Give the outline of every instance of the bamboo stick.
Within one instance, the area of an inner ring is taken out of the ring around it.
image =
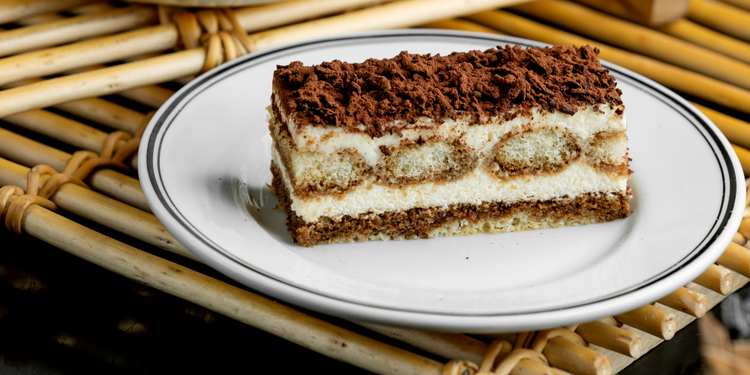
[[[178,34],[173,24],[145,28],[57,47],[29,52],[0,59],[0,85],[20,80],[56,74],[79,67],[116,61],[129,57],[146,53],[163,51],[173,47],[177,42]]]
[[[611,317],[605,317],[598,320],[600,322],[613,326],[618,327],[618,328],[622,326],[622,324],[613,317],[609,316]]]
[[[286,25],[309,19],[312,19],[350,9],[375,5],[385,2],[382,0],[339,0],[335,1],[321,0],[292,0],[255,7],[249,7],[235,10],[235,15],[242,28],[248,32],[252,32],[282,25]]]
[[[580,336],[574,332],[565,328],[558,328],[554,329],[540,331],[536,334],[532,343],[527,347],[540,353],[545,348],[548,342],[554,338],[559,337],[583,347],[587,346],[586,341]]]
[[[73,146],[79,149],[89,150],[98,153],[100,152],[104,141],[108,134],[92,127],[60,115],[44,110],[33,110],[4,117],[3,120],[15,125],[63,142]],[[125,142],[121,141],[119,147]]]
[[[132,88],[167,81],[197,73],[201,69],[196,67],[199,61],[201,68],[205,57],[202,49],[193,49],[112,67],[36,83],[0,92],[0,102],[7,104],[0,108],[0,117],[32,109],[53,105],[61,102],[95,96],[99,96]],[[368,27],[384,27],[409,26],[447,17],[462,15],[495,5],[517,3],[522,0],[472,0],[466,5],[443,0],[412,0],[407,2],[393,3],[352,13],[328,18],[323,23],[307,22],[306,26],[294,25],[254,35],[259,47],[265,47],[291,40],[290,38],[304,39],[340,30],[344,23],[355,22],[359,30]],[[419,5],[431,10],[415,19],[403,19],[401,12],[412,12]],[[400,15],[392,18],[387,24],[383,24],[381,19],[377,22],[372,18],[386,16],[392,13]],[[26,57],[20,55],[0,60],[0,71],[7,60]],[[125,44],[131,44],[133,40],[120,36]],[[81,43],[59,48],[80,48]],[[104,37],[94,41],[102,46]],[[14,79],[24,79],[30,76],[19,75]],[[312,34],[311,28],[322,28]],[[98,50],[92,45],[88,52]],[[150,30],[144,29],[139,31],[148,34]],[[65,70],[73,68],[67,65]],[[4,84],[1,77],[0,84]],[[46,53],[42,51],[34,53]]]
[[[512,9],[587,36],[592,37],[605,43],[655,58],[732,84],[750,90],[750,66],[721,54],[643,26],[620,19],[575,3],[544,0],[514,6]],[[608,27],[600,27],[604,23]]]
[[[54,107],[83,118],[120,130],[133,134],[137,129],[143,118],[143,114],[121,105],[99,98],[86,98],[54,105]],[[175,92],[159,86],[143,86],[136,88],[122,91],[116,94],[144,104],[156,107],[156,103],[160,105]],[[21,87],[29,84],[45,81],[39,77],[23,80],[0,86],[3,89]],[[89,71],[107,67],[98,65],[95,69],[85,71]]]
[[[0,128],[0,156],[17,162],[27,166],[34,166],[40,164],[46,164],[59,171],[63,170],[71,155],[67,153],[22,136],[18,135],[3,128]]]
[[[117,8],[117,6],[110,4],[109,0],[100,1],[88,4],[77,6],[69,9],[65,12],[74,15],[84,15],[103,12],[112,10]]]
[[[477,23],[462,19],[446,19],[444,20],[436,21],[428,23],[419,26],[417,27],[425,28],[444,29],[468,31],[488,33],[497,34],[502,34],[494,29],[481,25]]]
[[[732,144],[733,149],[737,155],[742,166],[743,172],[746,176],[750,175],[750,151],[746,149],[736,145]]]
[[[746,245],[744,244],[748,241],[747,240],[743,235],[738,232],[739,233],[735,233],[735,234],[732,241],[740,245]]]
[[[0,33],[0,57],[6,56],[90,38],[133,29],[156,21],[156,13],[153,6],[137,5],[124,8],[118,8],[104,12],[68,18],[46,23],[14,29]]]
[[[87,98],[58,104],[53,107],[79,117],[84,118],[109,127],[113,129],[125,131],[131,134],[135,133],[144,117],[144,115],[129,108],[98,98]]]
[[[149,106],[153,108],[158,108],[174,94],[174,91],[158,85],[148,85],[121,91],[116,93],[116,95],[126,98],[135,102]],[[73,74],[93,71],[107,67],[107,65],[93,65],[86,67],[72,70],[65,73]],[[133,62],[161,56],[161,52],[155,54],[138,56],[132,58],[124,59],[123,62]],[[33,78],[32,79],[24,80],[25,84],[41,81],[43,79]],[[12,83],[6,86],[14,87],[23,86]],[[184,83],[191,81],[193,77]],[[185,78],[186,77],[182,77],[177,80]]]
[[[17,20],[13,23],[23,26],[32,26],[50,22],[53,22],[66,19],[67,17],[54,11],[53,12],[37,14]],[[113,10],[115,7],[111,5],[105,0],[104,2],[95,2],[74,7],[66,10],[65,12],[74,15],[83,15],[100,12]]]
[[[301,40],[360,31],[408,27],[449,18],[459,17],[489,9],[521,3],[526,0],[466,0],[459,2],[447,0],[411,0],[407,1],[393,2],[383,5],[369,8],[358,11],[302,23],[257,33],[250,36],[259,50]]]
[[[715,51],[731,57],[746,63],[750,63],[750,44],[743,41],[715,31],[686,19],[679,19],[669,23],[653,27],[656,29],[667,34]],[[628,10],[622,3],[614,1],[580,0],[576,0],[593,8],[636,22],[640,22],[640,20],[633,17]]]
[[[717,126],[730,142],[744,148],[750,148],[750,123],[746,122],[699,104],[690,102],[696,107]]]
[[[750,41],[750,30],[747,26],[750,22],[750,13],[746,12],[739,8],[716,1],[696,0],[691,0],[689,7],[688,17],[694,21],[726,34],[731,35],[746,41]]]
[[[750,250],[738,244],[731,242],[725,251],[717,261],[717,263],[734,271],[746,277],[750,277]]]
[[[83,73],[43,81],[16,88],[0,91],[0,103],[4,103],[0,109],[0,117],[33,109],[46,107],[65,102],[85,98],[105,95],[133,88],[172,80],[184,76],[196,73],[202,68],[205,58],[205,52],[201,49],[192,49],[148,59]]]
[[[547,361],[542,354],[528,349],[515,349],[508,354],[497,366],[492,373],[503,375],[504,374],[509,374],[512,370],[515,367],[525,360],[534,361],[546,365]],[[480,373],[487,373],[480,368]]]
[[[171,23],[76,43],[65,46],[35,51],[11,57],[0,59],[0,85],[17,80],[60,73],[69,70],[95,64],[106,63],[154,52],[160,52],[175,47],[178,41],[178,31],[174,24]],[[290,20],[302,20],[313,15],[321,15],[346,9],[352,5],[373,3],[373,0],[363,0],[327,1],[326,5],[320,4],[321,0],[303,4],[299,0],[288,4],[270,5],[239,10],[235,14],[240,25],[251,29],[258,18],[264,19],[263,23],[269,27],[282,25]],[[284,17],[274,18],[279,12],[288,12]]]
[[[750,1],[746,0],[720,0],[723,2],[742,9],[746,10],[750,10]]]
[[[440,363],[357,334],[276,303],[267,299],[211,278],[172,262],[167,261],[111,239],[38,206],[33,205],[27,209],[24,221],[25,232],[81,258],[124,276],[260,329],[328,356],[377,373],[440,374],[444,366]]]
[[[628,325],[665,340],[671,339],[674,335],[677,329],[676,318],[674,314],[651,305],[646,305],[637,309],[621,314],[615,316],[616,319],[622,323]]]
[[[741,234],[746,238],[750,238],[750,219],[746,218],[741,221],[740,227],[738,231]]]
[[[102,195],[86,188],[73,184],[65,184],[50,198],[59,208],[123,233],[167,251],[177,254],[189,259],[200,262],[200,260],[179,243],[163,226],[154,215]],[[0,186],[14,185],[26,191],[28,168],[4,159],[0,158]],[[40,186],[47,180],[49,176],[44,176],[40,182]]]
[[[743,112],[750,113],[750,92],[729,84],[643,56],[631,53],[559,30],[504,11],[489,11],[466,17],[471,20],[497,29],[507,34],[541,41],[552,44],[571,45],[590,45],[599,47],[601,51],[599,57],[641,74],[672,89],[702,98]]]
[[[684,287],[682,287],[676,291],[658,300],[657,302],[676,310],[684,312],[698,318],[704,316],[707,310],[707,301],[706,296],[702,294]]]
[[[666,0],[662,1],[656,0],[638,1],[609,1],[587,0],[575,0],[579,3],[585,4],[586,6],[601,10],[627,20],[654,27],[677,22],[686,16],[688,9],[689,0]]]
[[[41,24],[49,22],[53,22],[62,20],[66,18],[66,17],[54,12],[50,13],[45,13],[23,18],[23,19],[16,21],[17,24],[21,26],[32,26]]]
[[[658,30],[668,34],[726,55],[743,62],[750,63],[750,44],[741,40],[715,31],[688,20],[684,19],[670,24],[658,27]]]
[[[158,108],[170,98],[174,93],[174,91],[168,89],[160,86],[151,85],[149,86],[137,87],[119,92],[118,95],[134,101],[138,103],[146,105],[156,109]]]
[[[41,164],[49,165],[58,172],[63,170],[71,155],[0,128],[0,157],[6,158],[29,167]],[[92,188],[120,201],[147,212],[151,212],[138,179],[130,177],[113,170],[105,169],[100,169],[93,172],[87,182]]]
[[[573,374],[588,375],[607,375],[612,374],[612,365],[610,359],[604,354],[569,341],[561,337],[555,337],[548,342],[543,351],[544,355],[550,363],[550,365]]]
[[[363,322],[354,322],[373,331],[406,343],[447,359],[454,359],[468,361],[476,363],[481,363],[487,346],[485,343],[462,334],[425,331],[408,329]]]
[[[0,24],[10,23],[23,18],[43,13],[60,11],[82,5],[95,2],[100,0],[7,0],[0,4]]]
[[[530,360],[521,360],[511,371],[509,375],[570,375],[570,373],[551,367],[545,365],[536,361]]]
[[[3,120],[18,126],[37,133],[63,142],[73,146],[79,149],[88,150],[99,154],[109,134],[79,122],[51,112],[43,110],[33,110],[5,117]],[[121,148],[127,141],[120,139],[115,142],[115,150]],[[130,161],[130,167],[137,171],[137,158],[133,157]]]
[[[734,277],[728,269],[714,264],[709,267],[706,271],[694,280],[695,283],[705,287],[715,292],[725,295],[730,293],[734,284]]]
[[[598,321],[584,323],[579,325],[575,332],[588,342],[612,351],[634,358],[640,357],[643,347],[642,339],[638,334]]]
[[[476,372],[483,373],[492,371],[494,367],[510,354],[514,348],[509,342],[501,339],[495,339],[487,345],[481,362],[476,362],[480,364]]]

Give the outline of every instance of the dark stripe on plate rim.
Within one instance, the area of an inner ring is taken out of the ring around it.
[[[261,58],[306,47],[371,39],[378,40],[389,38],[412,38],[416,37],[464,39],[516,44],[528,47],[548,46],[546,44],[513,37],[457,34],[451,32],[437,31],[430,33],[400,31],[403,33],[374,34],[342,36],[304,42],[247,55],[222,65],[197,78],[192,85],[171,99],[169,105],[157,119],[149,139],[146,154],[149,179],[159,200],[172,217],[186,230],[211,249],[250,271],[294,288],[329,299],[336,300],[351,304],[389,311],[397,311],[440,316],[493,317],[536,314],[570,310],[589,305],[593,305],[622,296],[647,287],[673,274],[686,266],[690,261],[705,252],[716,240],[730,219],[733,209],[729,204],[737,199],[737,185],[736,172],[727,149],[723,148],[717,134],[711,130],[711,126],[699,115],[696,109],[671,91],[622,69],[604,61],[605,67],[617,73],[616,79],[625,78],[641,90],[672,108],[692,124],[708,143],[722,172],[723,191],[719,214],[714,224],[700,243],[680,261],[660,274],[631,287],[592,301],[546,310],[538,310],[529,312],[486,314],[458,314],[427,312],[419,310],[396,309],[345,300],[312,291],[277,279],[251,267],[240,261],[216,244],[190,224],[168,197],[168,193],[160,188],[164,184],[154,169],[154,160],[160,160],[159,155],[154,155],[155,148],[161,153],[161,143],[171,123],[164,123],[181,103],[183,108],[182,101],[196,90],[208,87],[203,85],[213,78],[239,66],[248,65],[237,71],[251,68]],[[171,119],[176,118],[181,109],[176,111]],[[156,147],[157,137],[160,144]],[[706,137],[706,132],[713,143]]]

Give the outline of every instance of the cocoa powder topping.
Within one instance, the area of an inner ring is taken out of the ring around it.
[[[581,103],[604,104],[614,107],[623,105],[614,78],[602,67],[597,57],[598,49],[586,46],[580,48],[565,46],[526,49],[519,46],[504,46],[482,52],[454,53],[446,56],[410,54],[403,52],[391,59],[370,59],[362,63],[347,63],[336,60],[313,66],[304,66],[298,61],[286,66],[278,66],[274,74],[274,87],[286,114],[294,114],[297,125],[323,125],[346,127],[349,131],[364,132],[374,137],[401,131],[395,127],[384,127],[387,122],[402,120],[412,124],[420,117],[426,116],[441,122],[444,117],[455,118],[460,114],[470,114],[481,118],[485,116],[500,116],[509,119],[519,114],[529,114],[532,107],[541,107],[551,112],[555,110],[573,115]]]

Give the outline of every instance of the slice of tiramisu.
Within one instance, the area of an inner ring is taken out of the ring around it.
[[[307,67],[298,62],[278,67],[273,76],[273,92],[268,121],[273,141],[272,158],[273,186],[281,207],[288,215],[287,226],[294,240],[304,246],[326,243],[504,232],[604,222],[627,217],[630,211],[627,181],[630,175],[624,109],[614,78],[600,65],[595,48],[583,47],[520,48],[509,47],[441,56],[401,54],[393,58],[353,64],[335,61]]]

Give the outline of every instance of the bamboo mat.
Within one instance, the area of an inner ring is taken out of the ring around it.
[[[170,364],[159,361],[159,347],[180,347],[186,356],[210,355],[235,364],[231,358],[243,357],[251,369],[284,371],[284,364],[263,362],[268,358],[332,358],[338,361],[313,359],[335,372],[367,370],[378,373],[460,373],[477,371],[468,362],[480,363],[513,373],[617,373],[716,305],[727,294],[747,284],[750,273],[750,250],[743,247],[750,232],[744,225],[723,257],[693,283],[654,304],[615,317],[550,331],[481,337],[359,325],[282,305],[237,285],[199,262],[164,230],[147,207],[133,167],[139,135],[152,112],[176,90],[199,73],[242,54],[308,38],[387,28],[430,27],[508,34],[555,44],[592,44],[601,48],[601,57],[654,79],[691,99],[731,140],[747,175],[750,171],[750,126],[746,121],[750,112],[750,10],[742,0],[732,0],[733,5],[703,0],[686,1],[687,16],[662,25],[642,26],[656,17],[612,2],[581,1],[587,5],[566,2],[493,0],[416,0],[389,2],[375,0],[287,1],[257,7],[203,11],[89,0],[0,2],[0,101],[0,207],[6,207],[5,217],[12,218],[14,209],[24,213],[19,222],[8,221],[10,230],[25,234],[2,233],[0,240],[7,253],[0,256],[0,294],[0,330],[15,340],[24,341],[13,327],[32,327],[34,320],[44,321],[25,342],[16,344],[3,361],[24,363],[23,351],[42,345],[51,353],[49,366],[72,366],[71,355],[106,373],[167,371]],[[29,187],[45,183],[38,194],[34,191],[9,188],[13,185],[26,189],[29,168],[46,163]],[[52,189],[46,181],[59,179],[64,168],[73,182]],[[74,313],[87,315],[92,325],[68,325]],[[212,344],[200,346],[169,346],[164,343],[195,342],[196,337]],[[130,361],[136,347],[151,353]],[[192,373],[189,360],[176,367]],[[224,343],[234,333],[239,345]],[[58,247],[92,264],[73,257],[54,249]]]

